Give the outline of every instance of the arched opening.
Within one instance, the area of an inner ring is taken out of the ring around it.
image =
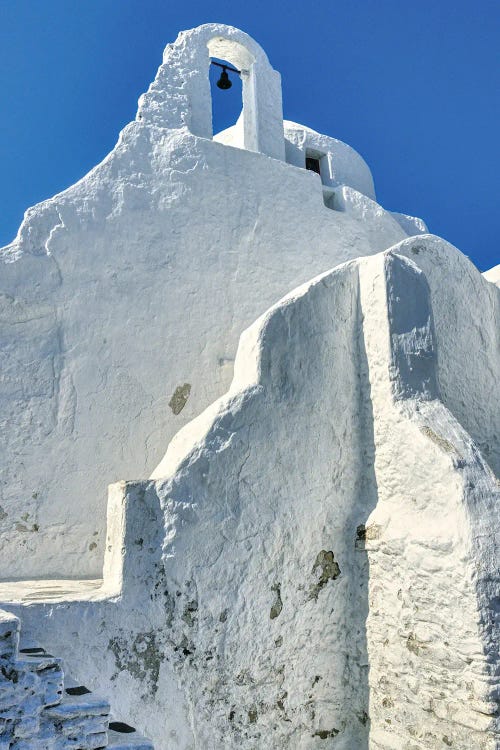
[[[209,75],[212,105],[212,126],[214,138],[219,133],[236,124],[242,112],[243,106],[242,82],[241,77],[238,73],[233,72],[234,67],[229,61],[217,58],[211,58],[211,63],[209,71]],[[226,90],[217,87],[217,83],[221,78],[223,70],[219,65],[224,65],[228,66],[227,75],[232,87]]]
[[[227,140],[223,137],[216,139],[226,143],[258,152],[255,92],[254,69],[255,58],[242,44],[220,37],[214,37],[207,43],[210,60],[219,65],[210,65],[209,75],[211,88],[212,102],[212,118],[213,134],[217,134],[237,123],[239,127],[235,131],[231,140]],[[228,70],[228,76],[231,83],[231,88],[222,90],[216,86],[223,69],[218,66],[225,64],[239,71],[239,74]]]

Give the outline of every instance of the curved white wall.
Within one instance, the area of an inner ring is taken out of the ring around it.
[[[464,277],[464,259],[455,248],[440,246],[437,238],[426,237],[400,243],[389,251],[345,264],[310,281],[274,305],[240,339],[232,388],[172,440],[160,479],[121,483],[111,489],[111,507],[121,509],[121,523],[116,525],[114,572],[121,571],[121,595],[114,589],[106,600],[35,603],[29,600],[14,607],[28,632],[64,655],[71,670],[92,687],[104,690],[121,717],[128,717],[163,750],[193,748],[323,748],[327,739],[343,750],[392,750],[409,747],[496,750],[498,740],[499,536],[498,509],[500,489],[477,444],[443,402],[439,374],[451,367],[468,329],[468,305],[450,290],[457,286],[488,309],[492,288],[474,268]],[[447,252],[448,279],[432,290],[428,283]],[[498,350],[486,350],[489,369],[498,373]],[[469,337],[469,348],[480,364],[481,341]],[[475,409],[474,395],[465,408]],[[73,637],[83,626],[85,637]]]

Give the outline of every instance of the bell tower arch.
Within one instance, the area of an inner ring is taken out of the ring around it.
[[[255,58],[246,47],[236,41],[229,40],[221,35],[213,38],[207,43],[209,58],[218,58],[226,60],[239,70],[242,83],[242,100],[243,104],[242,113],[242,137],[239,146],[252,151],[259,151],[256,91],[255,82]]]
[[[188,31],[182,32],[174,43],[167,46],[156,78],[146,93],[139,100],[138,116],[144,121],[170,128],[186,128],[195,135],[206,138],[213,138],[212,119],[212,104],[208,72],[211,57],[226,60],[240,72],[242,81],[243,111],[242,134],[240,147],[285,161],[281,81],[279,73],[272,68],[264,51],[251,37],[236,28],[220,24],[206,24]]]

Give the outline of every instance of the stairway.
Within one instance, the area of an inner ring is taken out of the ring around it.
[[[153,750],[153,744],[141,735],[131,726],[112,718],[108,701],[97,696],[85,687],[64,675],[62,660],[49,654],[36,643],[20,643],[20,623],[17,617],[0,609],[0,750],[96,750],[104,748],[115,750]]]

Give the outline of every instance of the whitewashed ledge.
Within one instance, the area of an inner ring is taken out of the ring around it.
[[[40,580],[29,580],[0,582],[0,601],[4,603],[27,603],[37,601],[42,601],[48,603],[54,603],[66,601],[95,600],[106,598],[109,594],[103,587],[103,579],[93,579],[75,580],[71,579],[51,580],[38,579]]]
[[[140,486],[138,494],[132,490],[138,483],[118,482],[108,487],[107,531],[105,555],[102,576],[98,578],[45,578],[24,580],[8,580],[0,581],[0,606],[40,604],[101,602],[132,593],[147,586],[148,577],[155,564],[149,558],[158,556],[161,546],[157,539],[149,544],[137,544],[138,539],[148,539],[148,512],[153,514],[155,520],[152,526],[155,535],[161,527],[159,509],[146,508],[144,494]]]

